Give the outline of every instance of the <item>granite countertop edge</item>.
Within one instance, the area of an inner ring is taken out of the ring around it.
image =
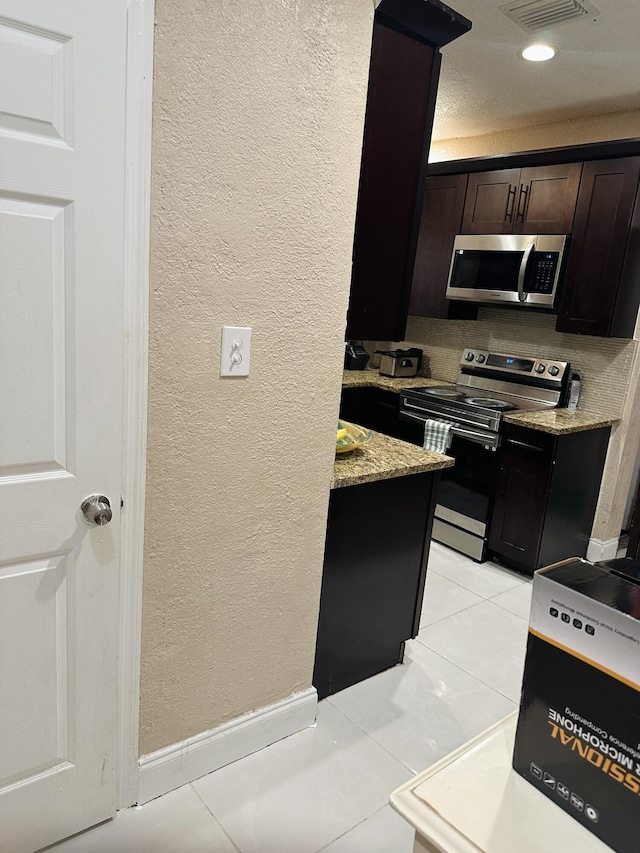
[[[555,435],[563,435],[617,425],[621,419],[585,410],[570,411],[566,409],[548,409],[543,411],[526,411],[507,413],[502,416],[505,423],[516,425]]]
[[[382,375],[375,368],[366,368],[362,371],[343,370],[342,388],[373,387],[399,392],[402,388],[416,387],[452,385],[450,381],[434,379],[419,375],[411,377],[390,377]]]
[[[352,451],[336,455],[331,489],[339,488],[421,473],[437,471],[454,465],[454,458],[434,452],[380,433],[374,433],[369,443]]]

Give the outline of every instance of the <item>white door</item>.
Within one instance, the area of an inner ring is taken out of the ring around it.
[[[114,815],[116,802],[117,730],[116,661],[117,657],[123,370],[123,238],[126,0],[0,0],[0,850],[6,853],[34,850]],[[78,513],[82,500],[95,492],[109,497],[114,517],[107,526],[88,525]]]

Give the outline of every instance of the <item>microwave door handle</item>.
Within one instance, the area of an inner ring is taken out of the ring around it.
[[[527,299],[527,295],[524,291],[524,282],[527,265],[532,252],[535,247],[535,243],[532,242],[528,244],[523,254],[518,275],[518,296],[519,302],[524,303]]]

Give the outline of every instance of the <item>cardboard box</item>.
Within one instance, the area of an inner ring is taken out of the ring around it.
[[[640,849],[640,585],[605,568],[576,558],[542,569],[534,575],[532,605],[522,693],[513,760],[513,769],[618,853],[637,853]]]

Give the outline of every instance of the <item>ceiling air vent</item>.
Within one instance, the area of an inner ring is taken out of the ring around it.
[[[542,30],[546,30],[569,23],[598,16],[601,12],[593,4],[582,0],[514,0],[498,7],[505,15],[527,33],[533,34]]]

